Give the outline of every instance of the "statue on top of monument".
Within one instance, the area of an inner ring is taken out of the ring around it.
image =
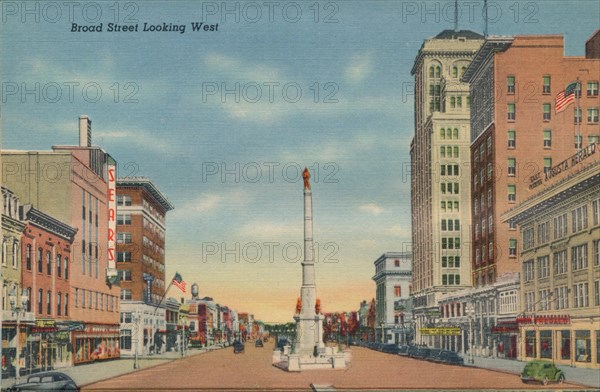
[[[296,305],[296,314],[300,314],[302,309],[302,302],[300,297],[298,297]]]
[[[311,189],[309,180],[310,178],[310,173],[306,166],[302,174],[304,182],[304,189],[308,189],[309,190]]]

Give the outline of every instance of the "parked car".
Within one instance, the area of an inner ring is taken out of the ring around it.
[[[278,349],[283,350],[283,347],[287,345],[289,345],[289,340],[286,338],[282,338],[278,340],[277,347]]]
[[[441,352],[434,358],[434,362],[450,364],[464,365],[464,359],[455,352],[453,351],[445,350],[441,350]]]
[[[385,352],[383,353],[397,354],[399,349],[398,345],[396,344],[384,344],[380,347],[380,351]]]
[[[16,384],[6,390],[9,392],[32,391],[79,391],[79,388],[71,377],[61,372],[52,371],[50,372],[46,372],[30,375],[25,383]]]
[[[431,352],[431,349],[426,347],[419,347],[415,357],[419,359],[427,359],[429,356]]]
[[[417,358],[419,353],[419,349],[422,347],[416,346],[410,346],[408,350],[407,355],[412,358]]]
[[[243,343],[239,341],[234,341],[233,346],[233,352],[236,353],[244,353],[245,347]]]
[[[545,385],[547,385],[549,381],[561,383],[565,380],[564,372],[556,367],[553,363],[541,360],[535,360],[527,363],[524,368],[520,376],[523,383],[527,383],[531,381],[538,381]]]
[[[409,353],[410,346],[406,345],[401,345],[398,347],[398,351],[397,354],[401,356],[408,356],[408,351]]]
[[[431,362],[435,362],[440,354],[443,350],[439,349],[430,349],[430,351],[428,355],[425,359]]]
[[[255,342],[255,347],[263,347],[263,341],[261,339],[257,339]]]

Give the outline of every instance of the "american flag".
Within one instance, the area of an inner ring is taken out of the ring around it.
[[[555,112],[558,113],[564,110],[570,103],[574,101],[575,97],[575,90],[577,89],[579,82],[571,82],[564,90],[557,94],[555,108]]]
[[[181,291],[185,293],[186,291],[186,284],[181,275],[177,272],[176,273],[173,279],[172,284],[179,288]]]

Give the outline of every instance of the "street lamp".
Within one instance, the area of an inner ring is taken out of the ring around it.
[[[468,307],[467,305],[466,312],[468,317],[469,323],[469,363],[473,364],[474,363],[473,352],[473,345],[474,341],[473,330],[473,324],[472,326],[473,319],[475,312],[474,306],[472,302],[469,302]]]
[[[139,369],[138,355],[139,335],[139,323],[141,319],[141,318],[138,312],[134,312],[132,315],[132,320],[134,324],[135,334],[135,344],[134,361],[133,368],[135,369]]]
[[[27,307],[28,300],[29,300],[28,296],[23,294],[20,299],[21,301],[20,306],[17,306],[17,296],[14,286],[10,293],[9,298],[11,309],[13,316],[16,312],[17,321],[16,319],[16,364],[15,369],[16,373],[15,375],[16,383],[19,383],[20,379],[20,358],[21,354],[20,341],[20,321],[21,313],[26,311]]]

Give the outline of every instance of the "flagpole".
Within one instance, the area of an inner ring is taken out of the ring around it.
[[[171,287],[173,284],[173,279],[171,279],[170,283],[166,289],[165,289],[164,293],[159,302],[155,307],[153,313],[155,315],[158,308],[162,303],[162,302],[166,296],[168,291]]]

